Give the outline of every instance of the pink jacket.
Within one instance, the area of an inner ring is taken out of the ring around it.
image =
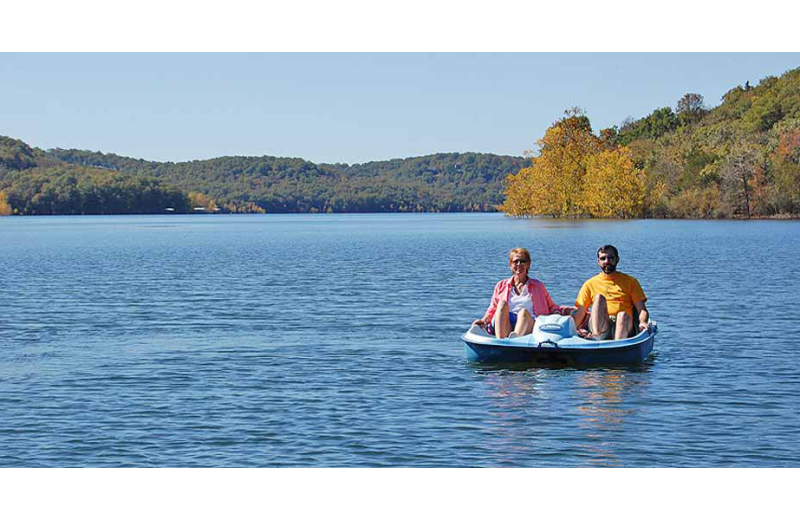
[[[540,281],[529,277],[527,285],[529,294],[531,295],[534,313],[537,316],[552,314],[568,314],[574,307],[564,306],[560,306],[554,303],[544,284]],[[492,297],[491,302],[483,318],[487,324],[492,320],[500,300],[509,301],[513,277],[499,281],[496,285]]]

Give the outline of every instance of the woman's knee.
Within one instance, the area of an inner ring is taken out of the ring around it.
[[[523,308],[518,313],[518,318],[523,319],[533,319],[532,315],[528,310]]]
[[[496,312],[500,312],[507,311],[508,309],[508,304],[506,301],[502,300],[500,302],[499,300],[497,307]]]

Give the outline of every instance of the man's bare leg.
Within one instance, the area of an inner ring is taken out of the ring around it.
[[[590,331],[593,337],[599,336],[605,332],[610,327],[610,321],[608,315],[607,305],[605,297],[602,295],[597,295],[594,299],[590,319]]]
[[[632,327],[632,319],[627,313],[623,312],[619,312],[617,315],[616,320],[615,339],[623,339],[628,337]]]

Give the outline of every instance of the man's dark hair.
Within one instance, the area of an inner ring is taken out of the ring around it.
[[[612,245],[603,245],[598,249],[597,254],[598,258],[601,253],[605,253],[607,254],[612,251],[615,258],[619,259],[619,255],[618,251],[616,247]]]

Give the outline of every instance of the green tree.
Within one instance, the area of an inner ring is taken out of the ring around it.
[[[687,93],[678,101],[676,111],[678,118],[679,124],[684,125],[692,123],[702,119],[706,112],[704,105],[704,99],[702,95],[694,93]]]

